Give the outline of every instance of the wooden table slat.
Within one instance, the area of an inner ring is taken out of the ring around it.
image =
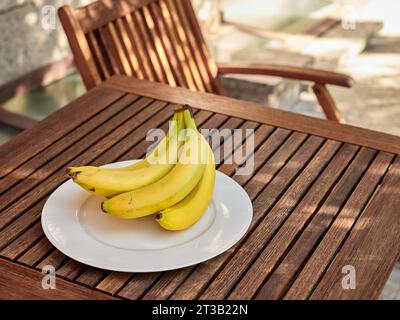
[[[91,287],[94,287],[101,282],[102,279],[110,272],[102,269],[92,267],[88,267],[83,273],[78,276],[75,280],[78,283],[84,284]]]
[[[356,187],[359,180],[367,169],[371,158],[371,149],[367,150],[361,150],[354,159],[348,168],[319,208],[294,245],[288,251],[286,255],[257,294],[257,299],[277,299],[282,297],[292,281],[303,265],[315,246],[328,228],[340,209],[351,194],[352,190]]]
[[[374,161],[346,203],[336,216],[336,214],[330,219],[335,218],[332,226],[330,221],[323,221],[323,225],[317,229],[318,234],[322,235],[326,232],[322,239],[304,267],[286,294],[284,299],[290,299],[305,298],[309,296],[321,275],[334,257],[343,240],[347,234],[352,224],[362,211],[366,204],[389,165],[392,158],[391,155],[381,153]],[[318,217],[316,223],[319,223],[323,217]],[[310,227],[315,228],[314,224]]]
[[[53,246],[44,235],[40,240],[36,243],[18,259],[18,261],[24,264],[31,266],[36,266],[37,262],[44,258],[54,247]]]
[[[202,295],[200,299],[221,299],[226,297],[246,270],[248,265],[253,262],[266,242],[270,240],[273,235],[295,207],[302,197],[334,155],[340,146],[339,142],[327,141],[296,179],[284,193],[273,207],[264,218],[262,217],[266,214],[265,205],[265,201],[259,196],[254,202],[254,221],[257,216],[261,222],[229,262],[228,262]],[[232,280],[232,273],[236,276]],[[259,199],[262,199],[261,203]]]
[[[378,298],[392,268],[400,253],[400,220],[398,216],[400,173],[400,137],[264,107],[251,103],[156,83],[115,76],[0,148],[0,271],[0,298],[87,298],[100,299],[116,297],[130,299],[317,299]],[[173,271],[136,274],[110,271],[88,266],[67,257],[53,247],[44,235],[41,226],[40,216],[48,195],[67,179],[64,168],[73,165],[96,165],[144,157],[152,142],[145,139],[147,132],[156,127],[166,131],[176,102],[191,104],[199,128],[211,130],[208,137],[217,159],[224,160],[216,167],[240,184],[247,192],[253,204],[253,219],[245,236],[229,250],[206,262]],[[47,265],[55,266],[59,287],[56,291],[40,289],[41,269]],[[356,290],[344,290],[341,285],[343,265],[353,265],[356,270]],[[134,17],[135,23],[142,19],[153,19],[154,10]],[[250,164],[254,167],[250,174],[240,175],[238,169]],[[108,28],[127,27],[125,20]],[[241,137],[231,134],[236,129],[241,130]],[[159,58],[156,46],[153,58]],[[171,28],[166,20],[162,27]],[[33,291],[26,294],[21,289]],[[224,155],[224,149],[232,151]],[[22,281],[21,276],[29,278]]]
[[[133,278],[119,291],[118,296],[128,299],[134,300],[139,298],[146,293],[146,292],[157,279],[160,275],[159,273],[151,272],[152,273],[147,273],[135,274]]]
[[[332,264],[328,269],[312,295],[312,299],[377,299],[385,284],[394,264],[400,256],[400,222],[399,215],[400,197],[392,196],[397,193],[400,182],[400,156],[397,156],[389,171],[383,180],[379,189],[357,223]],[[345,266],[352,266],[356,273],[355,290],[347,290],[342,287],[343,274],[341,269]],[[341,221],[342,228],[344,228],[348,221]],[[397,210],[397,214],[393,214],[393,209]]]
[[[252,298],[256,293],[266,278],[277,264],[279,263],[282,256],[290,247],[297,238],[305,225],[315,212],[323,199],[328,195],[338,179],[356,154],[358,147],[353,145],[345,144],[339,151],[313,184],[300,202],[287,218],[273,237],[266,246],[264,246],[263,250],[231,293],[229,299],[238,299],[238,295],[243,295],[243,298]],[[256,239],[258,235],[257,230],[252,234]],[[262,223],[259,227],[262,233]]]
[[[119,289],[123,287],[125,283],[127,283],[129,280],[133,275],[132,273],[122,272],[112,272],[109,276],[102,280],[96,287],[97,289],[113,294],[117,293]]]
[[[71,259],[70,259],[64,255],[63,255],[58,259],[62,261],[60,264],[56,269],[56,271],[57,275],[61,276],[66,279],[70,280],[74,280],[87,268],[89,268],[87,266],[75,260]]]
[[[39,299],[60,300],[64,299],[89,300],[104,300],[113,298],[106,294],[77,285],[59,278],[56,279],[56,289],[43,289],[41,285],[42,285],[43,274],[39,271],[10,262],[0,258],[0,299],[4,300],[5,299]]]

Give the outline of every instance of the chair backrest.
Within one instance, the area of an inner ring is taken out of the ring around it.
[[[186,87],[192,90],[217,93],[223,93],[217,77],[217,68],[208,51],[192,6],[190,0],[101,0],[75,10],[70,5],[59,8],[59,15],[73,53],[77,67],[87,88],[90,89],[115,74],[122,74],[148,80],[166,83],[172,86]]]

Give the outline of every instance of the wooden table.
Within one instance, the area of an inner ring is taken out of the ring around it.
[[[400,138],[381,133],[259,106],[252,103],[116,76],[18,136],[0,148],[0,298],[52,298],[203,299],[337,299],[378,298],[400,252]],[[67,257],[54,248],[44,236],[40,222],[41,211],[48,196],[67,179],[64,168],[68,165],[87,164],[99,165],[116,161],[143,157],[148,144],[144,139],[149,129],[160,127],[165,129],[175,103],[187,103],[195,107],[195,115],[198,125],[203,128],[254,129],[254,171],[251,175],[235,176],[236,164],[220,164],[219,170],[232,177],[245,188],[253,202],[254,217],[247,235],[230,250],[205,263],[171,272],[134,274],[107,271],[86,266]],[[41,290],[41,267],[53,264],[58,274],[56,290]],[[343,289],[342,280],[347,271],[346,266],[353,266],[356,272],[356,289]]]

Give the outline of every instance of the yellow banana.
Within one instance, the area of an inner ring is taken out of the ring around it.
[[[158,180],[167,174],[176,165],[178,154],[178,135],[184,127],[183,113],[179,111],[174,117],[168,132],[169,139],[167,141],[164,151],[162,147],[145,160],[150,165],[133,170],[104,170],[104,168],[90,167],[83,167],[80,171],[76,171],[71,174],[73,181],[85,189],[95,194],[110,197],[114,196],[121,193],[137,189],[150,184]]]
[[[183,230],[191,226],[200,219],[207,209],[212,198],[215,182],[216,171],[214,158],[212,150],[203,136],[203,143],[207,145],[208,149],[208,162],[203,175],[200,181],[187,197],[173,206],[163,210],[155,217],[157,221],[164,229],[176,231]]]
[[[139,161],[131,165],[125,167],[119,168],[101,168],[101,170],[108,171],[127,171],[145,168],[150,166],[152,162],[153,158],[157,158],[166,150],[168,142],[170,138],[170,133],[168,132],[166,136],[162,139],[156,147],[146,158]],[[78,167],[71,167],[67,168],[67,174],[73,177],[73,174],[77,172],[92,172],[99,168],[98,167],[92,166],[80,166]],[[172,121],[177,121],[177,116],[180,111],[184,108],[180,105],[176,105],[174,116]]]
[[[120,194],[110,199],[105,200],[102,204],[102,210],[107,213],[125,219],[136,218],[152,214],[158,212],[163,209],[170,207],[182,200],[193,190],[200,180],[203,175],[205,168],[205,162],[201,162],[207,149],[202,146],[202,137],[197,131],[194,121],[191,117],[189,110],[184,110],[184,116],[187,129],[185,141],[177,164],[170,172],[158,181],[150,185],[128,192]]]

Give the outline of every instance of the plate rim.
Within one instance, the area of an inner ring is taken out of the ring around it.
[[[52,196],[67,183],[71,183],[71,179],[69,179],[57,187],[50,195],[47,199],[43,207],[41,214],[41,226],[46,237],[53,246],[62,253],[71,259],[72,259],[88,266],[110,271],[136,273],[141,273],[158,272],[176,270],[195,265],[212,259],[228,250],[242,239],[250,227],[253,217],[253,205],[249,196],[242,186],[229,176],[224,173],[217,170],[217,175],[221,175],[228,179],[232,183],[239,189],[241,190],[248,203],[248,218],[239,232],[226,244],[222,246],[215,253],[211,253],[205,258],[202,256],[183,263],[177,263],[176,266],[156,268],[158,267],[148,268],[150,267],[142,268],[127,268],[114,266],[112,267],[108,267],[94,263],[89,262],[81,259],[61,246],[58,240],[55,239],[47,227],[45,219],[46,213],[45,213],[47,205],[48,206]],[[110,163],[100,167],[112,167],[132,164],[141,160],[129,160],[125,161],[121,161]],[[168,248],[154,250],[157,251],[161,251],[168,250]],[[191,243],[194,239],[187,241],[187,243]]]

